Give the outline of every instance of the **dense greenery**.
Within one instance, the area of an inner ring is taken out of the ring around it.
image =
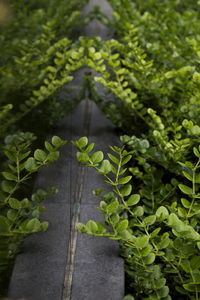
[[[108,117],[123,130],[124,134],[121,139],[125,144],[125,148],[112,147],[113,154],[109,153],[104,161],[102,152],[89,153],[93,146],[88,146],[86,137],[74,143],[78,149],[77,157],[79,161],[91,167],[104,176],[107,183],[112,186],[112,192],[108,194],[100,190],[95,192],[102,200],[99,208],[109,226],[109,230],[102,224],[91,220],[86,224],[77,224],[79,231],[92,235],[103,236],[119,240],[126,263],[127,285],[128,294],[124,299],[199,299],[200,286],[199,225],[199,140],[200,131],[199,122],[199,74],[199,5],[194,1],[149,1],[111,1],[110,2],[115,10],[114,15],[116,22],[109,24],[115,28],[115,39],[105,42],[93,43],[90,53],[97,56],[96,61],[103,59],[106,63],[104,70],[98,70],[101,76],[94,78],[117,98],[109,103],[99,97],[95,89],[95,82],[90,78],[91,95],[101,107]]]
[[[64,104],[58,101],[57,92],[65,83],[73,79],[66,67],[74,64],[70,59],[72,41],[68,40],[73,36],[78,35],[78,31],[85,19],[80,19],[80,10],[87,1],[62,0],[58,2],[42,0],[28,1],[11,1],[7,2],[0,1],[0,46],[1,50],[0,65],[0,133],[1,147],[0,151],[1,167],[0,190],[0,297],[5,293],[8,279],[16,255],[19,251],[21,243],[26,235],[46,230],[49,222],[40,222],[40,215],[45,208],[39,203],[52,193],[56,192],[56,188],[32,190],[34,174],[42,167],[58,159],[59,155],[59,148],[66,143],[56,136],[45,142],[44,150],[39,148],[43,143],[43,138],[49,125],[54,123],[62,114]],[[62,67],[65,62],[65,68]]]
[[[20,186],[43,165],[55,160],[58,156],[58,148],[65,142],[55,136],[51,142],[45,142],[45,150],[34,149],[33,156],[29,149],[38,131],[37,125],[33,126],[35,120],[46,127],[58,119],[65,105],[57,99],[57,93],[64,84],[72,81],[74,72],[84,66],[97,71],[98,76],[94,77],[89,72],[85,77],[79,97],[71,103],[81,100],[84,89],[88,88],[91,98],[123,133],[121,140],[124,144],[123,148],[112,147],[107,160],[101,151],[92,152],[94,145],[89,143],[86,137],[74,142],[78,150],[77,157],[79,161],[94,169],[103,176],[113,190],[109,193],[99,190],[95,192],[101,199],[100,210],[110,228],[91,220],[86,224],[77,224],[78,229],[85,233],[119,240],[126,263],[127,285],[127,293],[126,300],[137,299],[200,299],[200,264],[199,207],[200,123],[200,110],[199,95],[200,74],[199,65],[200,53],[199,16],[200,10],[198,1],[163,0],[109,0],[114,10],[114,20],[110,21],[96,7],[87,18],[80,18],[80,10],[87,1],[74,0],[50,1],[19,1],[10,1],[10,23],[3,26],[0,36],[1,53],[0,64],[0,106],[1,140],[6,139],[1,151],[2,161],[2,176],[0,206],[0,239],[1,243],[0,256],[0,268],[7,268],[7,259],[13,259],[22,237],[26,234],[46,229],[47,223],[40,223],[39,216],[43,208],[37,204],[49,193],[40,190],[32,195]],[[115,38],[104,42],[98,37],[90,39],[85,37],[74,38],[80,27],[94,17],[115,29]],[[96,87],[99,83],[106,88],[108,97],[102,98],[98,95]]]

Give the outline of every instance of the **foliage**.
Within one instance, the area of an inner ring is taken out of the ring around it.
[[[3,147],[3,152],[7,160],[2,163],[0,198],[0,268],[1,280],[3,280],[3,272],[8,270],[19,250],[19,246],[26,235],[37,232],[45,231],[48,226],[48,222],[40,222],[40,215],[45,208],[39,204],[49,195],[56,192],[56,189],[52,188],[47,191],[40,189],[36,190],[33,194],[30,194],[30,186],[27,190],[27,184],[33,176],[41,167],[46,166],[59,158],[59,148],[66,143],[56,136],[52,138],[51,143],[46,141],[45,144],[45,151],[41,149],[36,149],[32,157],[31,152],[31,145],[35,137],[33,134],[20,132],[19,134],[8,135],[5,140],[5,144]]]
[[[189,299],[199,299],[200,284],[199,286],[200,267],[199,262],[200,236],[198,232],[199,226],[199,212],[200,208],[198,202],[200,196],[199,191],[199,175],[200,154],[197,148],[194,147],[195,163],[187,162],[179,164],[183,167],[182,176],[182,181],[174,182],[165,189],[157,188],[157,193],[145,194],[140,191],[137,193],[138,187],[133,182],[133,178],[130,174],[127,168],[127,164],[132,158],[135,151],[131,151],[127,152],[124,148],[111,147],[112,153],[108,153],[108,159],[104,159],[104,154],[100,151],[91,153],[95,144],[88,144],[88,138],[84,137],[73,143],[78,148],[77,159],[86,166],[94,168],[97,172],[103,176],[105,180],[112,188],[112,192],[108,193],[102,190],[96,190],[96,194],[101,200],[99,210],[104,216],[107,226],[93,220],[89,220],[86,224],[78,223],[77,228],[80,232],[96,236],[105,236],[111,239],[119,240],[126,262],[127,272],[131,279],[130,286],[136,299],[171,299],[171,296],[176,297],[180,294]],[[180,191],[181,197],[177,196],[172,203],[172,198],[171,194],[174,187]],[[160,194],[158,199],[153,200],[151,196],[156,196]],[[154,176],[154,174],[149,173],[149,176]],[[161,197],[163,201],[158,201]]]

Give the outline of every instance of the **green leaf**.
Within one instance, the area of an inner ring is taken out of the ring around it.
[[[31,157],[29,158],[28,158],[24,165],[25,169],[30,172],[34,172],[37,171],[38,168],[37,163],[35,159],[36,158]]]
[[[108,205],[107,205],[106,209],[108,213],[112,213],[116,211],[118,209],[119,205],[119,204],[116,200],[112,202]]]
[[[82,137],[77,141],[75,142],[78,148],[81,149],[87,146],[88,142],[88,138],[86,137]]]
[[[166,207],[162,206],[161,206],[157,209],[156,213],[156,217],[160,220],[162,221],[168,218],[169,214],[169,213]]]
[[[141,206],[137,206],[133,211],[133,215],[139,217],[143,216],[144,212],[144,208]]]
[[[159,289],[163,287],[163,285],[164,287],[166,283],[166,279],[165,278],[161,278],[161,279],[156,280],[154,283],[156,289]]]
[[[40,221],[36,218],[31,219],[28,223],[27,223],[25,228],[30,232],[38,232],[40,229],[40,225],[41,225]]]
[[[122,166],[128,163],[132,157],[132,155],[128,155],[127,157],[122,160],[121,166]]]
[[[154,237],[158,236],[159,231],[160,233],[161,227],[159,227],[157,228],[151,232],[150,237],[151,238],[156,238]]]
[[[12,181],[16,181],[17,183],[18,179],[17,176],[16,176],[13,174],[9,172],[2,172],[3,177],[8,180]]]
[[[57,136],[53,136],[52,139],[52,144],[56,147],[60,147],[65,143],[66,143],[64,140],[63,142],[61,138]]]
[[[123,186],[122,186],[120,190],[120,193],[123,197],[128,196],[131,194],[132,189],[132,185],[131,184],[127,184]]]
[[[200,158],[200,154],[197,148],[195,147],[194,146],[193,151],[196,157]]]
[[[134,194],[130,196],[126,202],[127,205],[130,206],[136,205],[140,200],[140,195],[138,194]]]
[[[193,177],[187,172],[186,171],[182,171],[183,174],[188,180],[193,181]]]
[[[122,220],[122,221],[118,223],[115,229],[116,229],[117,233],[123,232],[123,231],[127,229],[128,225],[128,220]]]
[[[41,223],[40,224],[40,231],[44,232],[45,231],[48,229],[49,225],[50,224],[46,221]]]
[[[111,161],[117,165],[119,165],[119,160],[113,155],[109,153],[108,152],[108,157],[109,157]]]
[[[76,224],[76,228],[79,232],[83,233],[86,233],[86,229],[84,224],[80,223],[78,223]]]
[[[11,193],[14,188],[15,188],[16,184],[10,181],[3,180],[1,184],[2,189],[4,192]]]
[[[57,160],[58,160],[59,156],[59,151],[54,151],[48,154],[46,159],[51,162],[53,162]]]
[[[168,286],[166,286],[162,287],[162,288],[157,290],[157,295],[163,298],[166,297],[167,297],[168,293],[169,295],[169,290]]]
[[[84,152],[88,153],[92,151],[94,147],[95,144],[94,143],[90,143],[92,144],[88,145],[84,151]]]
[[[46,160],[47,156],[47,154],[42,150],[38,149],[36,150],[35,150],[34,154],[34,158],[39,161],[42,162],[44,162]]]
[[[10,225],[10,221],[4,216],[1,216],[0,214],[0,233],[3,232],[5,232],[9,230]]]
[[[7,213],[7,217],[9,220],[14,221],[18,218],[18,212],[17,211],[13,209],[9,209]]]
[[[200,288],[199,284],[195,284],[194,282],[189,282],[191,283],[183,284],[184,289],[188,291],[196,293],[194,292],[200,292]]]
[[[184,207],[188,209],[190,208],[191,204],[187,199],[183,198],[181,198],[181,202]]]
[[[147,226],[153,225],[156,221],[156,215],[151,215],[153,216],[149,216],[145,218],[144,218],[142,223],[146,225]]]
[[[89,161],[89,157],[87,153],[77,152],[76,156],[78,161],[82,163],[85,163]]]
[[[150,265],[150,264],[154,263],[156,257],[154,253],[149,253],[144,259],[145,264]]]
[[[104,156],[102,151],[96,151],[98,152],[94,152],[91,157],[90,159],[94,165],[95,164],[98,163],[102,161]]]
[[[9,202],[9,206],[14,209],[19,210],[21,209],[21,202],[18,200],[14,198],[10,198],[8,204]]]
[[[112,167],[111,166],[110,162],[107,160],[103,160],[99,169],[98,170],[99,173],[102,174],[106,175],[110,172],[111,172]]]
[[[196,270],[200,268],[200,256],[199,255],[197,256],[193,256],[190,262],[191,268],[192,270]]]
[[[128,176],[124,177],[117,181],[119,182],[116,183],[121,184],[125,184],[129,182],[132,178],[132,176]]]
[[[120,219],[119,215],[117,213],[113,213],[110,217],[111,222],[114,224],[118,223]]]
[[[49,152],[54,151],[54,148],[49,142],[45,141],[45,147]]]
[[[170,240],[167,236],[166,238],[161,240],[162,241],[157,244],[158,249],[164,249],[168,247],[170,243]]]
[[[179,184],[178,186],[182,192],[186,194],[191,195],[193,194],[193,192],[192,188],[189,187],[183,184]]]
[[[90,220],[86,223],[85,227],[87,231],[87,232],[92,233],[96,233],[98,231],[98,227],[95,221],[91,220]]]
[[[147,247],[147,246],[149,242],[149,237],[146,235],[144,235],[140,237],[137,237],[134,241],[135,246],[138,248],[143,248]]]

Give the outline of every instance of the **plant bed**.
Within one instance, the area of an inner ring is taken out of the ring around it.
[[[103,40],[98,36],[81,37],[73,42],[65,40],[56,56],[60,57],[53,60],[53,64],[47,68],[47,76],[39,89],[34,91],[35,102],[52,94],[52,84],[55,89],[73,79],[74,72],[88,67],[77,102],[82,99],[86,89],[90,100],[95,101],[103,113],[120,129],[122,146],[118,143],[110,149],[108,155],[102,151],[101,147],[96,149],[92,139],[88,141],[88,131],[84,132],[84,137],[72,142],[77,149],[76,156],[79,162],[90,168],[87,174],[95,174],[95,171],[102,176],[108,185],[106,190],[104,184],[94,192],[100,199],[99,210],[105,219],[104,223],[98,222],[98,217],[92,218],[86,222],[79,220],[79,201],[72,219],[72,233],[70,237],[64,293],[65,298],[80,296],[89,297],[81,288],[73,295],[73,277],[74,266],[85,266],[84,258],[75,258],[76,243],[77,231],[96,237],[106,237],[112,240],[118,240],[125,260],[126,284],[126,300],[159,300],[182,299],[199,300],[200,248],[199,221],[199,161],[200,157],[199,138],[200,134],[199,119],[199,37],[197,28],[199,24],[199,4],[194,1],[189,3],[172,0],[166,0],[161,3],[157,0],[137,1],[109,0],[115,12],[113,13],[114,19],[109,18],[96,7],[91,14],[86,16],[86,23],[93,18],[98,19],[97,23],[92,23],[87,27],[94,29],[96,24],[98,30],[109,27],[113,29],[114,39],[106,39],[108,33]],[[80,184],[86,170],[80,166]],[[86,118],[85,128],[89,128],[89,118]],[[3,111],[5,115],[10,108],[6,106]],[[83,208],[90,208],[90,201]],[[35,160],[41,152],[37,151],[35,155]],[[81,196],[81,189],[76,192]],[[104,22],[104,28],[99,21]],[[78,202],[81,197],[75,197]],[[100,85],[103,93],[98,89]]]

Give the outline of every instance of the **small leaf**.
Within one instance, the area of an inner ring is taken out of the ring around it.
[[[169,290],[168,286],[166,286],[162,287],[162,288],[157,290],[157,295],[163,298],[166,297],[167,297],[168,293],[169,295]]]
[[[125,177],[124,177],[119,180],[118,179],[118,184],[125,184],[129,182],[132,178],[132,176],[127,176]]]
[[[77,152],[76,157],[77,155],[77,160],[82,163],[85,163],[89,161],[89,157],[87,153]]]
[[[52,139],[52,143],[55,147],[59,147],[63,145],[63,142],[61,138],[57,136],[53,136]]]
[[[196,157],[200,158],[200,154],[197,148],[195,147],[194,146],[193,151]]]
[[[109,160],[103,160],[99,169],[98,170],[99,173],[102,174],[107,175],[110,171],[111,173],[111,170],[112,168],[110,163]]]
[[[94,143],[90,143],[92,144],[88,145],[84,151],[84,152],[88,153],[92,151],[94,147],[95,144]]]
[[[122,160],[122,165],[121,163],[122,166],[128,163],[132,157],[132,155],[128,155],[127,157]]]
[[[117,228],[115,228],[118,233],[122,232],[127,229],[128,225],[128,220],[124,220],[120,222],[119,222],[116,227]]]
[[[154,262],[156,257],[154,253],[149,253],[144,259],[145,264],[149,265],[153,263]]]
[[[13,209],[9,209],[7,213],[7,217],[9,220],[14,221],[18,218],[18,212],[17,211]]]
[[[186,171],[182,171],[183,174],[188,180],[193,181],[193,177],[187,172]]]
[[[18,200],[14,198],[10,198],[8,204],[9,202],[9,206],[14,209],[18,210],[21,209],[21,202]]]
[[[135,246],[138,248],[143,248],[147,247],[149,241],[149,237],[146,235],[144,235],[140,237],[137,237],[134,241]]]
[[[82,233],[86,233],[85,225],[81,223],[77,223],[76,225],[76,229],[80,232]]]
[[[55,151],[51,152],[48,154],[46,159],[51,162],[53,162],[57,160],[58,160],[59,156],[59,151]]]
[[[36,218],[34,218],[29,221],[28,222],[26,225],[26,230],[28,230],[30,232],[38,232],[40,229],[40,225],[41,225],[40,221]]]
[[[160,240],[162,241],[157,244],[158,249],[164,249],[168,247],[170,243],[170,239],[167,237],[167,238]]]
[[[45,231],[48,229],[49,225],[49,224],[46,220],[44,223],[43,221],[40,225],[40,231],[44,232]]]
[[[14,188],[15,188],[16,184],[14,182],[3,180],[1,184],[2,189],[4,192],[11,193]]]
[[[112,223],[115,224],[119,222],[120,218],[118,214],[117,213],[113,213],[110,217]]]
[[[98,152],[94,152],[91,157],[92,158],[90,158],[93,164],[94,164],[98,163],[102,161],[104,156],[102,151],[96,151]]]
[[[18,179],[17,176],[16,176],[13,174],[9,172],[2,172],[3,177],[8,180],[12,181],[16,181],[17,183]]]
[[[139,217],[143,216],[144,212],[144,208],[142,206],[138,206],[134,209],[133,214],[133,215]]]
[[[81,137],[77,142],[76,140],[76,145],[79,146],[77,147],[81,149],[87,146],[88,142],[88,138],[86,137]]]
[[[156,217],[162,221],[168,218],[169,214],[168,210],[164,206],[160,206],[157,210],[156,213]]]
[[[156,219],[156,215],[151,215],[153,216],[149,216],[143,219],[143,223],[147,226],[153,225],[155,223]]]
[[[86,223],[85,227],[88,232],[95,233],[98,231],[98,227],[95,221],[91,220],[90,220]]]
[[[156,280],[154,283],[154,284],[157,290],[158,289],[159,289],[163,287],[163,285],[164,287],[166,283],[166,279],[164,278],[163,278]]]
[[[113,155],[109,153],[108,152],[108,157],[109,157],[111,161],[117,165],[119,165],[119,160]]]
[[[131,184],[127,184],[121,187],[123,188],[120,189],[120,193],[123,197],[128,196],[131,194],[132,189],[132,185]]]
[[[159,231],[160,233],[161,228],[159,228],[161,227],[157,228],[151,232],[150,237],[151,238],[156,238],[154,237],[158,236]]]
[[[190,208],[191,204],[187,199],[183,198],[181,198],[181,202],[184,207],[188,209]]]
[[[117,201],[113,201],[113,203],[112,201],[109,205],[108,204],[106,209],[108,213],[112,213],[115,212],[118,208],[119,207],[119,203]]]
[[[140,195],[138,194],[134,194],[130,196],[126,202],[127,205],[130,206],[136,205],[140,200]]]
[[[35,150],[34,154],[34,158],[39,161],[42,162],[44,162],[46,160],[47,154],[42,150],[39,149]]]
[[[28,158],[24,165],[25,169],[30,172],[33,172],[37,170],[38,168],[36,161],[33,157],[29,157],[31,158]]]
[[[54,148],[49,142],[45,141],[45,147],[49,152],[54,151]]]
[[[193,192],[192,188],[189,187],[183,184],[179,184],[178,186],[182,192],[186,194],[191,195],[193,194]]]

